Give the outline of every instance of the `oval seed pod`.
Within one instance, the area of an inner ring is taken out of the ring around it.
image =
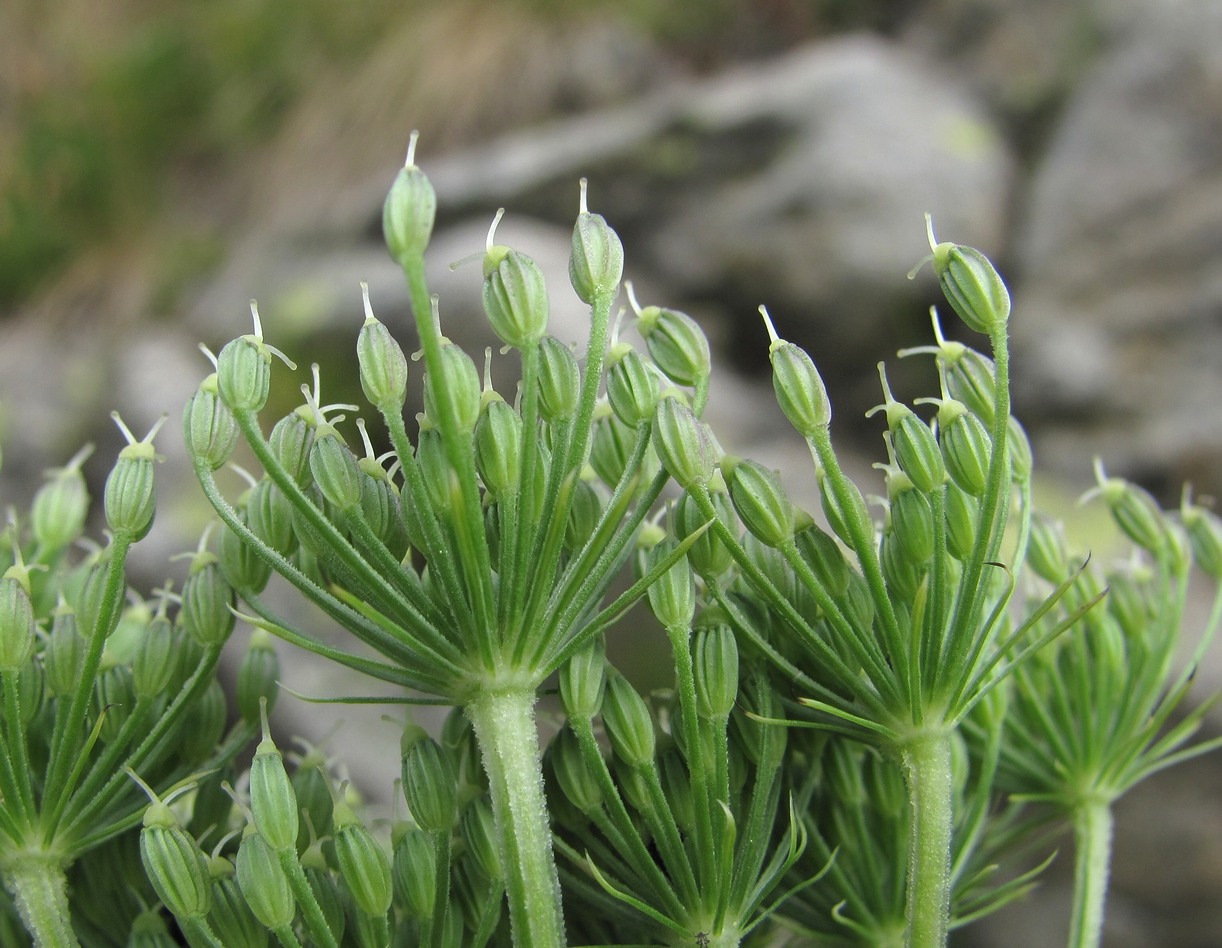
[[[625,678],[610,667],[602,710],[604,724],[617,758],[632,769],[647,767],[652,765],[656,748],[655,726],[645,701]]]
[[[818,580],[820,584],[833,599],[838,599],[844,594],[848,587],[851,566],[834,538],[813,523],[796,532],[795,539],[798,551]]]
[[[235,617],[232,608],[234,601],[233,591],[221,573],[217,559],[212,553],[196,554],[183,589],[181,613],[183,623],[189,633],[202,645],[218,645],[226,641],[235,626]]]
[[[948,552],[956,559],[963,563],[969,558],[974,544],[979,522],[979,511],[977,501],[953,483],[946,486],[945,497],[946,538]]]
[[[234,412],[259,412],[265,406],[270,390],[271,366],[271,353],[257,334],[247,334],[231,341],[223,347],[217,358],[217,391],[224,404]]]
[[[513,249],[508,249],[503,253],[490,254],[485,257],[485,278],[482,291],[484,309],[493,330],[506,345],[520,350],[537,344],[546,332],[549,310],[546,284],[541,270],[532,258]]]
[[[539,353],[539,408],[542,416],[546,421],[568,418],[575,414],[578,404],[581,381],[580,371],[576,358],[570,348],[551,335],[546,335],[540,340]]]
[[[266,948],[268,941],[268,932],[255,916],[242,894],[232,865],[226,860],[213,860],[225,862],[229,867],[227,874],[219,875],[212,871],[211,907],[208,916],[208,922],[222,944],[228,948]]]
[[[652,431],[652,443],[664,468],[680,487],[686,490],[696,487],[706,487],[713,475],[716,463],[714,444],[709,430],[680,399],[675,392],[661,397],[655,410]]]
[[[485,406],[475,427],[475,462],[481,479],[492,500],[498,501],[517,492],[521,475],[521,455],[522,421],[517,412],[502,399],[498,397],[490,400]]]
[[[192,458],[205,464],[209,470],[215,471],[224,465],[232,455],[238,442],[239,430],[232,413],[219,396],[215,372],[206,378],[189,400],[184,408],[183,419],[184,441]]]
[[[698,715],[702,718],[722,722],[733,709],[737,700],[739,679],[739,656],[736,639],[729,624],[718,623],[700,628],[696,633],[693,651],[693,659]]]
[[[35,541],[48,551],[61,550],[81,537],[89,507],[88,491],[80,467],[92,452],[92,445],[83,449],[65,466],[48,472],[46,481],[35,494],[30,507],[30,529]]]
[[[461,834],[468,853],[472,856],[476,865],[485,878],[491,881],[501,881],[506,877],[500,854],[492,809],[486,798],[477,797],[472,799],[465,809],[460,820]]]
[[[299,813],[295,792],[284,765],[282,755],[272,739],[267,721],[266,703],[262,702],[260,708],[262,738],[257,746],[249,771],[249,788],[253,826],[271,849],[278,851],[292,849],[295,853],[299,830]]]
[[[110,566],[107,558],[109,554],[109,548],[101,556],[86,572],[77,595],[75,612],[80,633],[87,641],[100,634],[106,639],[113,633],[121,617],[121,609],[112,609],[109,618],[109,626],[104,629],[97,628],[102,611]]]
[[[561,728],[548,748],[548,757],[559,788],[564,797],[585,816],[595,813],[602,807],[603,795],[597,780],[587,769],[577,738],[569,728]]]
[[[986,256],[977,249],[947,242],[937,243],[934,238],[930,219],[926,217],[934,270],[946,299],[968,327],[976,331],[987,334],[1004,330],[1010,311],[1010,297],[1002,279]]]
[[[822,509],[832,531],[839,539],[851,548],[853,544],[853,537],[848,525],[850,514],[868,530],[872,529],[872,521],[865,501],[855,483],[847,479],[842,481],[847,493],[847,502],[850,506],[851,511],[844,510],[826,475],[821,473],[819,477]]]
[[[648,600],[652,611],[662,625],[668,629],[690,627],[695,611],[695,585],[692,569],[684,555],[657,578],[647,591]],[[648,555],[648,567],[652,569],[675,550],[679,543],[671,537],[667,537],[652,548]]]
[[[113,533],[127,535],[133,542],[142,539],[152,527],[156,503],[154,464],[157,459],[151,442],[161,424],[157,423],[143,441],[137,442],[122,423],[117,414],[111,414],[129,442],[120,452],[105,484],[104,505],[107,522]]]
[[[85,644],[77,629],[76,615],[69,605],[61,603],[53,615],[50,633],[43,650],[43,664],[46,677],[45,685],[50,696],[55,697],[73,694],[84,662]]]
[[[688,549],[687,558],[696,574],[708,583],[726,572],[733,565],[733,557],[730,551],[712,529],[706,529]],[[705,525],[705,518],[690,495],[685,493],[679,499],[675,507],[674,528],[676,537],[680,540],[685,540]],[[734,532],[738,531],[738,520],[728,493],[725,489],[710,490],[710,498],[718,518]]]
[[[584,177],[581,181],[579,212],[574,228],[569,266],[570,281],[579,299],[592,306],[598,298],[612,299],[618,290],[623,271],[623,249],[620,240],[601,215],[590,213],[587,208],[587,184]]]
[[[410,828],[402,836],[395,847],[393,868],[395,901],[409,918],[426,919],[434,915],[436,866],[432,843],[428,834],[417,828]]]
[[[603,512],[603,501],[598,488],[587,480],[580,479],[573,483],[573,497],[568,520],[566,524],[563,543],[567,553],[575,553],[582,549],[592,535]]]
[[[146,873],[158,897],[171,913],[180,918],[196,918],[206,915],[211,905],[211,887],[205,858],[197,843],[181,826],[169,805],[153,797],[153,801],[143,815],[140,837],[140,857]]]
[[[608,400],[612,411],[627,426],[634,429],[643,421],[652,420],[660,393],[660,386],[656,371],[634,349],[626,349],[609,369],[606,383]]]
[[[440,373],[436,379],[430,372],[425,374],[424,398],[425,412],[434,424],[442,424],[447,416],[441,411],[443,401],[450,406],[459,432],[463,434],[472,434],[480,413],[481,403],[481,385],[478,371],[473,361],[460,347],[451,343],[446,343],[440,346]]]
[[[122,726],[130,716],[135,703],[135,692],[131,667],[127,665],[113,665],[101,670],[94,682],[94,700],[98,714],[104,715],[99,732],[99,737],[102,742],[108,744],[117,738]]]
[[[1026,556],[1026,562],[1037,575],[1046,581],[1055,584],[1062,582],[1069,574],[1068,550],[1062,526],[1047,515],[1038,510],[1032,515]]]
[[[892,596],[901,603],[910,603],[915,595],[923,573],[921,566],[908,559],[903,549],[903,545],[893,532],[884,536],[880,542],[880,562],[887,587]]]
[[[239,715],[246,723],[253,723],[260,720],[260,707],[265,706],[269,715],[273,709],[278,692],[278,682],[280,675],[280,667],[272,635],[264,629],[256,628],[252,634],[245,654],[239,666],[236,691]]]
[[[1187,533],[1194,561],[1207,575],[1215,579],[1222,579],[1222,520],[1210,510],[1191,503],[1187,493],[1181,508],[1181,520]]]
[[[238,885],[250,909],[261,924],[273,931],[290,926],[296,914],[296,907],[288,879],[274,851],[252,826],[248,826],[240,844],[236,859],[236,874]]]
[[[1122,479],[1106,476],[1101,462],[1096,461],[1097,492],[1103,499],[1118,527],[1129,539],[1143,549],[1155,553],[1167,543],[1167,527],[1161,508],[1148,491]]]
[[[731,499],[739,518],[749,531],[768,546],[779,547],[793,541],[797,521],[795,510],[777,476],[755,461],[727,456],[721,460],[721,469],[729,490]]]
[[[1030,481],[1033,468],[1033,454],[1029,439],[1023,427],[1015,417],[1009,416],[1007,424],[1007,449],[1009,457],[1012,477],[1017,483],[1026,483]]]
[[[367,317],[358,335],[357,348],[360,381],[363,392],[370,404],[384,412],[400,411],[405,403],[408,377],[408,364],[405,354],[386,326],[374,316],[369,298],[368,284],[361,284]]]
[[[26,588],[9,570],[0,581],[0,671],[19,672],[34,653],[36,626],[33,607]]]
[[[225,579],[239,593],[252,593],[257,594],[263,591],[270,579],[271,567],[257,556],[238,534],[228,529],[221,531],[218,554],[218,564]],[[248,510],[239,513],[249,526]]]
[[[179,741],[179,752],[185,763],[199,762],[208,758],[214,751],[224,732],[227,720],[227,704],[224,691],[219,682],[213,680],[204,690],[199,699],[190,706],[184,716],[182,725],[178,731]]]
[[[638,313],[637,328],[644,339],[650,356],[657,368],[671,381],[678,385],[693,387],[709,378],[711,367],[711,357],[708,339],[696,321],[684,312],[649,305]]]
[[[450,832],[457,814],[456,776],[451,759],[436,741],[427,737],[413,737],[405,730],[404,739],[408,742],[402,751],[401,770],[404,797],[414,820],[423,829],[429,832]]]
[[[137,698],[150,698],[168,692],[176,671],[176,654],[178,639],[171,623],[164,615],[156,615],[146,628],[132,666],[132,676],[134,692]]]
[[[610,488],[614,488],[625,474],[637,437],[637,432],[613,414],[607,413],[595,421],[591,444],[590,465],[602,481]]]
[[[268,438],[271,451],[279,464],[300,487],[305,488],[311,482],[310,461],[311,449],[315,434],[315,426],[301,411],[295,411],[280,419],[273,428]]]
[[[592,718],[598,714],[602,706],[606,685],[606,667],[605,646],[602,636],[597,636],[571,657],[560,670],[558,679],[561,698],[569,718]]]
[[[385,915],[390,908],[393,894],[390,859],[381,846],[359,820],[352,808],[342,801],[337,801],[333,819],[335,856],[339,871],[357,906],[365,914],[376,917]]]
[[[996,416],[996,396],[995,367],[992,360],[974,350],[965,347],[951,358],[944,361],[947,390],[951,397],[965,405],[970,412],[979,418],[990,431]]]
[[[946,470],[952,480],[962,489],[972,496],[981,497],[985,491],[992,447],[990,435],[978,417],[963,409],[944,421],[944,411],[939,410],[939,439]],[[963,403],[951,402],[961,407]]]
[[[452,494],[457,478],[446,457],[442,435],[436,428],[430,428],[419,433],[416,457],[434,514],[441,516],[450,512]],[[413,515],[427,515],[428,511],[413,511],[409,506],[409,517]],[[422,541],[423,530],[416,531]]]
[[[392,258],[403,267],[422,256],[431,238],[437,207],[436,194],[428,178],[414,163],[414,153],[418,136],[414,131],[411,136],[405,164],[396,176],[383,205],[383,231],[386,244]]]
[[[310,454],[310,469],[315,483],[328,503],[339,512],[346,514],[358,506],[361,500],[362,473],[355,457],[331,425],[321,425],[318,430]]]
[[[915,566],[922,566],[932,558],[935,543],[933,513],[927,496],[918,490],[907,488],[896,491],[890,499],[889,507],[891,532],[901,549],[902,555]]]

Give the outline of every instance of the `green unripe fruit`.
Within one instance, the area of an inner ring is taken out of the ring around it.
[[[215,556],[204,554],[197,557],[183,588],[181,614],[184,625],[189,633],[202,645],[217,645],[226,641],[235,626],[235,617],[232,610],[234,599],[233,591],[223,576]]]
[[[197,918],[207,914],[211,904],[211,886],[204,856],[197,843],[182,828],[168,805],[156,800],[145,812],[140,838],[141,861],[158,897],[171,913],[180,918]]]
[[[299,828],[299,812],[295,792],[284,765],[282,756],[271,737],[267,722],[266,709],[264,705],[260,710],[262,736],[249,769],[252,822],[259,834],[273,850],[296,850]]]
[[[602,710],[603,720],[615,754],[624,764],[633,769],[652,766],[656,748],[656,737],[653,719],[644,700],[621,674],[610,669]]]
[[[934,269],[945,297],[967,326],[975,331],[987,334],[1003,330],[1010,312],[1010,297],[1003,281],[990,261],[979,250],[947,242],[934,244],[931,227],[930,239]]]
[[[721,469],[726,481],[734,507],[741,521],[751,533],[768,546],[779,547],[793,540],[796,527],[795,510],[776,475],[754,461],[728,456],[721,460]]]
[[[252,634],[247,650],[239,666],[236,693],[239,714],[244,721],[251,723],[260,720],[260,708],[264,703],[269,714],[273,709],[278,692],[278,682],[280,675],[280,666],[271,634],[263,629],[256,628]]]
[[[413,132],[405,165],[398,173],[390,189],[383,208],[383,231],[386,244],[392,258],[402,266],[422,256],[430,240],[436,216],[436,194],[428,178],[414,163],[416,136]]]
[[[539,353],[539,406],[542,417],[548,421],[571,417],[577,410],[581,381],[580,371],[576,358],[570,348],[553,336],[546,335],[540,340]]]
[[[1215,579],[1222,579],[1222,520],[1211,511],[1190,503],[1186,498],[1181,508],[1181,519],[1187,533],[1195,564],[1209,576]]]
[[[208,922],[222,944],[229,948],[267,948],[268,932],[254,915],[243,896],[232,868],[229,875],[212,878],[211,907],[208,916]]]
[[[236,872],[238,885],[250,909],[261,924],[272,930],[281,929],[291,924],[296,913],[296,907],[288,879],[276,854],[258,832],[249,827],[240,844],[236,861]]]
[[[31,505],[30,518],[31,533],[39,545],[49,550],[62,550],[81,536],[89,506],[88,492],[80,467],[92,450],[90,446],[77,454],[65,467],[48,472],[48,481],[36,492]]]
[[[979,512],[977,501],[954,484],[948,484],[945,493],[945,509],[947,549],[953,557],[961,562],[966,561],[971,554],[978,528]]]
[[[427,833],[420,829],[412,828],[402,835],[395,848],[393,870],[396,901],[409,917],[420,919],[432,918],[434,912],[436,867],[432,843]]]
[[[298,412],[293,412],[279,420],[273,428],[269,438],[269,445],[273,455],[281,466],[300,487],[306,487],[310,482],[310,461],[311,449],[315,433],[314,424]]]
[[[1042,512],[1035,511],[1031,519],[1026,558],[1026,562],[1037,575],[1048,582],[1058,584],[1069,576],[1069,563],[1067,546],[1061,525]]]
[[[978,497],[983,495],[987,486],[987,478],[992,446],[988,431],[977,416],[963,409],[951,420],[942,421],[942,412],[939,413],[939,426],[940,444],[946,470],[952,480],[968,494]]]
[[[932,558],[935,543],[933,513],[930,503],[926,496],[918,490],[909,488],[901,490],[891,497],[889,510],[892,535],[899,544],[901,554],[915,566],[923,565]]]
[[[34,652],[36,628],[33,607],[27,591],[19,580],[13,576],[6,574],[0,581],[0,671],[16,672],[22,669]]]
[[[1033,468],[1033,455],[1029,439],[1022,425],[1015,417],[1010,416],[1007,423],[1007,449],[1009,457],[1012,477],[1017,483],[1026,483],[1030,481]]]
[[[697,713],[702,718],[718,721],[726,718],[734,708],[737,699],[739,679],[739,656],[736,639],[730,626],[721,622],[700,629],[695,636],[693,658],[697,703]]]
[[[598,781],[587,769],[578,740],[571,730],[563,727],[548,748],[549,759],[559,787],[564,797],[583,814],[588,816],[601,808],[603,797]]]
[[[429,429],[420,431],[416,457],[434,514],[441,515],[451,510],[453,493],[457,488],[457,477],[446,456],[442,434],[436,429]]]
[[[486,404],[475,427],[475,461],[480,477],[492,500],[498,501],[513,494],[518,490],[521,473],[522,420],[516,411],[502,399],[494,398]]]
[[[482,797],[477,797],[470,802],[464,811],[460,823],[462,836],[468,852],[485,878],[491,881],[504,881],[505,873],[500,854],[492,809],[487,800]]]
[[[179,751],[184,761],[189,763],[203,761],[214,751],[224,732],[227,720],[227,704],[223,688],[215,679],[206,687],[198,700],[190,706],[184,717],[179,736]]]
[[[105,559],[101,559],[88,569],[77,596],[76,613],[78,628],[81,634],[87,641],[98,635],[107,638],[114,632],[121,616],[121,610],[116,608],[110,610],[108,628],[98,629],[98,623],[102,615],[110,567],[110,563]],[[123,567],[118,565],[119,572],[124,572]],[[120,577],[120,585],[124,579]]]
[[[941,451],[931,428],[912,411],[900,406],[900,410],[894,413],[889,410],[888,415],[896,418],[890,429],[895,458],[899,467],[908,477],[916,489],[927,494],[939,489],[946,482],[946,470]]]
[[[491,258],[486,258],[483,291],[483,306],[492,329],[505,344],[514,348],[523,349],[538,343],[546,332],[549,308],[546,285],[542,272],[532,258],[510,248],[490,267]]]
[[[607,380],[607,396],[612,411],[628,427],[635,428],[643,421],[652,419],[660,393],[660,385],[656,371],[634,350],[628,348],[609,369]]]
[[[573,483],[573,497],[564,536],[564,547],[567,552],[574,553],[582,549],[592,535],[603,512],[603,500],[596,486],[585,480],[578,480]]]
[[[106,481],[104,499],[104,506],[107,522],[113,534],[126,534],[133,542],[142,539],[152,527],[156,503],[154,476],[155,455],[151,443],[145,441],[130,443],[120,451],[118,458]]]
[[[638,316],[637,327],[645,341],[649,354],[657,368],[671,381],[678,385],[693,387],[710,376],[711,364],[710,346],[707,338],[697,322],[685,313],[670,309],[651,306],[644,308]]]
[[[383,411],[399,411],[405,403],[408,377],[408,363],[402,349],[384,324],[377,320],[369,308],[366,319],[358,336],[357,349],[360,381],[363,392],[369,403]]]
[[[947,390],[951,397],[964,404],[970,412],[980,418],[987,428],[991,430],[996,415],[996,396],[995,367],[992,361],[975,350],[964,348],[955,357],[944,362]]]
[[[570,718],[592,718],[598,714],[602,706],[606,685],[606,668],[605,645],[600,635],[578,650],[561,669],[559,675],[559,687],[562,701]]]
[[[713,580],[726,572],[733,563],[732,554],[713,529],[706,529],[688,549],[687,558],[696,574],[707,581]],[[686,493],[679,498],[675,510],[675,533],[677,538],[684,540],[697,530],[703,528],[706,520],[692,497]],[[724,490],[710,491],[710,497],[718,518],[733,531],[737,531],[737,519],[728,493]]]
[[[109,743],[116,739],[123,725],[130,716],[135,702],[135,693],[131,666],[126,665],[113,665],[100,671],[94,682],[94,699],[97,713],[103,716],[99,734],[100,740],[104,743]]]
[[[793,427],[804,437],[812,437],[829,426],[832,415],[831,404],[822,378],[809,354],[795,344],[779,341],[772,346],[770,356],[773,372],[774,390],[778,404]]]
[[[341,802],[336,805],[334,813],[334,839],[335,855],[339,870],[358,908],[369,916],[384,916],[390,908],[393,892],[390,860],[386,853],[346,803]]]
[[[436,741],[427,737],[412,737],[405,731],[405,740],[410,741],[403,749],[401,764],[403,792],[413,818],[420,827],[429,832],[449,832],[453,826],[457,813],[456,776],[451,759]]]
[[[910,603],[917,590],[923,571],[920,564],[915,563],[907,557],[903,545],[893,532],[884,536],[880,543],[880,562],[887,587],[892,596],[899,602]]]
[[[176,656],[178,638],[170,621],[165,616],[154,616],[145,631],[132,666],[134,692],[137,698],[151,698],[169,691],[177,667]]]
[[[820,475],[821,504],[824,514],[833,533],[843,542],[850,547],[854,546],[853,534],[848,525],[854,520],[870,530],[871,520],[865,501],[856,485],[852,481],[842,480],[847,496],[845,501],[849,507],[846,511],[826,475]]]
[[[569,267],[570,281],[579,299],[592,306],[597,298],[612,299],[618,290],[623,271],[623,249],[620,240],[601,215],[589,213],[586,206],[586,181],[582,178],[580,210],[574,229]]]
[[[223,403],[233,412],[258,412],[265,406],[270,390],[271,366],[271,354],[262,340],[255,335],[248,334],[231,341],[222,348],[217,360],[217,389]]]
[[[348,513],[360,504],[363,475],[354,454],[348,449],[343,440],[333,428],[327,426],[320,429],[313,443],[310,455],[310,468],[314,480],[326,501],[339,512]]]
[[[648,589],[647,593],[652,612],[666,629],[689,627],[694,616],[695,606],[695,585],[691,567],[685,555],[663,572]],[[650,551],[647,564],[651,570],[673,552],[678,545],[674,539],[667,537]]]
[[[51,631],[43,650],[43,663],[46,676],[46,686],[50,695],[54,697],[73,694],[83,665],[85,652],[85,642],[78,632],[75,612],[67,605],[58,607],[52,619]]]
[[[191,397],[184,409],[183,420],[184,441],[192,458],[198,463],[203,463],[211,471],[217,470],[228,461],[236,447],[239,435],[237,423],[232,413],[219,396],[217,379],[214,373],[206,379]]]
[[[407,538],[403,523],[401,502],[397,489],[384,474],[374,475],[362,473],[360,513],[373,533],[396,557],[401,559],[407,548]]]
[[[1097,491],[1102,497],[1114,521],[1127,538],[1143,549],[1152,552],[1160,550],[1167,543],[1167,527],[1161,509],[1149,492],[1120,478],[1105,477],[1101,463],[1096,462],[1098,484]]]
[[[815,575],[821,585],[832,598],[839,598],[845,593],[849,582],[850,564],[834,538],[816,525],[811,524],[795,533],[795,541],[800,555]]]
[[[655,411],[652,430],[652,443],[664,468],[680,487],[686,490],[696,487],[706,487],[715,470],[716,460],[713,439],[708,429],[680,399],[673,394],[661,397]]]
[[[609,487],[614,488],[625,475],[637,436],[635,429],[631,428],[613,414],[606,414],[596,420],[593,431],[590,459],[591,466],[600,479]]]
[[[440,346],[440,365],[439,374],[435,379],[432,373],[426,373],[425,379],[424,400],[426,415],[437,425],[445,424],[448,417],[443,408],[453,412],[453,419],[459,433],[470,434],[473,430],[480,414],[481,402],[481,385],[477,368],[468,355],[458,346],[447,343]]]
[[[261,593],[270,579],[271,567],[256,555],[237,533],[227,529],[221,532],[219,543],[218,563],[225,579],[233,588],[241,593]],[[247,512],[243,510],[241,517],[249,524]]]

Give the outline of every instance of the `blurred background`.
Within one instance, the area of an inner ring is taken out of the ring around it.
[[[0,499],[21,508],[46,469],[91,441],[99,445],[87,468],[96,495],[122,441],[107,415],[117,408],[139,437],[163,414],[160,523],[135,570],[147,589],[162,581],[207,522],[174,429],[183,402],[209,368],[195,343],[217,347],[250,327],[248,299],[257,296],[269,340],[295,357],[301,371],[277,384],[278,412],[292,409],[311,361],[321,362],[325,401],[350,401],[358,394],[353,353],[365,279],[377,314],[413,349],[403,280],[381,246],[380,205],[414,127],[422,133],[416,158],[435,183],[441,208],[430,263],[446,332],[475,353],[491,343],[479,311],[479,266],[447,266],[481,249],[493,211],[508,208],[497,239],[534,254],[550,277],[554,332],[567,341],[583,337],[584,315],[568,288],[565,268],[579,177],[590,178],[590,204],[620,232],[639,300],[684,309],[700,319],[716,346],[713,422],[727,448],[785,467],[790,488],[809,503],[803,454],[772,402],[758,304],[767,304],[782,334],[807,346],[825,375],[836,407],[835,438],[864,477],[881,453],[878,423],[862,416],[879,398],[875,363],[885,357],[897,395],[933,394],[928,360],[894,360],[896,349],[930,343],[931,272],[906,275],[928,250],[922,214],[931,212],[939,238],[981,247],[1012,286],[1016,410],[1033,437],[1044,505],[1065,512],[1090,484],[1093,456],[1175,505],[1186,480],[1203,496],[1222,490],[1222,5],[1210,0],[527,0],[5,0],[0,14]],[[1111,946],[1222,944],[1222,771],[1209,759],[1152,780],[1122,807],[1108,939]],[[1033,901],[964,939],[964,944],[1011,946],[1057,943],[1067,903],[1054,878],[1069,867],[1065,857]],[[289,665],[288,682],[306,693],[344,690],[324,671]],[[1201,694],[1222,684],[1222,660],[1201,674]],[[513,384],[510,358],[495,361],[499,388]]]

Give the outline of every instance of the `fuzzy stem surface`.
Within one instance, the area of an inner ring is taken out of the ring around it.
[[[953,825],[953,783],[950,729],[919,733],[902,747],[902,759],[911,809],[905,943],[908,948],[942,948],[947,940],[951,889],[951,848]]]
[[[507,878],[506,883],[513,941],[518,948],[562,948],[565,942],[558,873],[554,859],[550,824],[543,791],[541,750],[534,718],[535,689],[521,686],[499,691],[482,691],[465,707],[480,746],[484,768],[489,780],[495,826]]]
[[[1075,847],[1074,898],[1069,943],[1070,948],[1097,948],[1101,941],[1105,902],[1108,884],[1114,821],[1110,803],[1100,799],[1088,799],[1078,804],[1073,815]]]
[[[23,923],[38,948],[79,948],[79,943],[71,926],[65,872],[59,860],[49,853],[27,852],[14,855],[2,865],[5,882]]]

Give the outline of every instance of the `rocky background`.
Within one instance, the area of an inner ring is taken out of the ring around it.
[[[489,345],[478,310],[479,268],[447,265],[481,249],[492,212],[508,208],[497,239],[533,253],[550,275],[557,335],[580,338],[584,318],[564,275],[579,176],[590,178],[590,201],[620,232],[638,297],[697,315],[716,345],[715,423],[727,447],[786,467],[791,488],[802,495],[802,453],[772,402],[758,304],[766,303],[783,334],[807,346],[824,372],[836,406],[836,438],[864,473],[881,452],[877,426],[861,417],[879,399],[874,363],[886,357],[897,394],[931,393],[921,360],[893,361],[896,349],[929,342],[928,306],[936,299],[930,271],[906,278],[927,250],[922,214],[931,212],[939,237],[981,247],[1012,286],[1016,410],[1032,434],[1047,507],[1066,509],[1090,483],[1093,456],[1174,504],[1185,480],[1204,496],[1222,491],[1222,4],[1212,0],[725,0],[668,4],[526,0],[345,4],[220,2],[207,15],[185,4],[15,0],[0,9],[0,498],[21,506],[45,469],[89,440],[100,446],[88,469],[98,488],[121,441],[105,416],[116,407],[139,436],[164,412],[161,522],[139,566],[151,587],[166,575],[166,555],[190,548],[205,519],[173,431],[181,404],[208,368],[195,342],[216,347],[249,327],[247,299],[257,296],[269,338],[303,364],[322,362],[325,399],[344,401],[355,385],[352,349],[362,315],[358,281],[368,280],[375,310],[411,346],[406,290],[380,244],[380,204],[413,127],[422,131],[417,158],[436,184],[441,208],[431,259],[446,332],[469,347]],[[1108,946],[1210,946],[1222,943],[1222,764],[1207,759],[1149,782],[1121,808]],[[1067,855],[1032,900],[963,936],[965,946],[1055,945],[1065,924]],[[328,670],[292,667],[286,678],[305,693],[344,691]],[[376,748],[352,766],[380,782]],[[1222,685],[1221,659],[1201,679],[1202,692]],[[282,701],[292,729],[315,727]],[[287,411],[303,374],[278,395]]]

